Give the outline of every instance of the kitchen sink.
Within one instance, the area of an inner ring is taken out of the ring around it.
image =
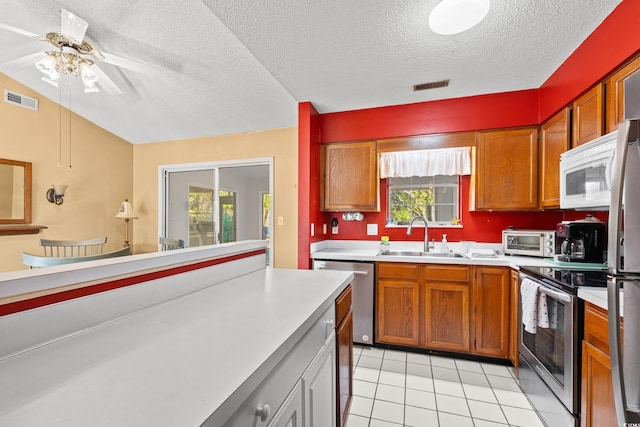
[[[463,254],[455,252],[432,252],[410,251],[402,251],[380,250],[377,255],[382,256],[391,256],[410,257],[415,256],[422,257],[445,258],[470,258]]]

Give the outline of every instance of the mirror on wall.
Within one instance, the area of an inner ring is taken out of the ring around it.
[[[31,192],[32,176],[31,163],[0,158],[0,224],[31,224]]]

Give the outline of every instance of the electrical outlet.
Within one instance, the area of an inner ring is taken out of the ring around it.
[[[282,226],[284,223],[283,217],[281,216],[280,215],[277,219],[277,224],[280,226]]]
[[[325,222],[323,225],[323,234],[326,235],[327,233],[327,225]]]
[[[315,224],[313,223],[311,223],[311,237],[314,237],[315,235]]]
[[[378,224],[367,224],[367,235],[377,235],[378,233]]]

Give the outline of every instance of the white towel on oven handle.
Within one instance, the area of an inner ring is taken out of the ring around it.
[[[558,305],[556,300],[552,298],[548,298],[544,291],[540,291],[539,294],[537,312],[537,327],[556,329],[557,327],[557,315]]]
[[[549,328],[549,314],[547,300],[547,295],[543,292],[539,292],[537,308],[537,326],[544,328]]]
[[[535,335],[537,329],[538,301],[539,289],[540,285],[534,281],[523,277],[520,287],[522,311],[522,321],[525,331]]]

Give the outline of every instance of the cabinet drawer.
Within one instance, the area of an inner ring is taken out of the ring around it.
[[[352,294],[351,285],[349,285],[336,300],[336,326],[339,326],[343,321],[351,310],[352,300]]]
[[[418,280],[418,270],[419,266],[417,264],[401,263],[377,263],[377,273],[378,277],[397,278],[413,279]]]
[[[608,315],[607,311],[588,302],[585,302],[584,309],[584,340],[608,355],[609,354],[608,325]]]
[[[454,282],[469,282],[470,278],[470,268],[466,266],[452,265],[437,265],[425,264],[426,279],[431,280]]]

